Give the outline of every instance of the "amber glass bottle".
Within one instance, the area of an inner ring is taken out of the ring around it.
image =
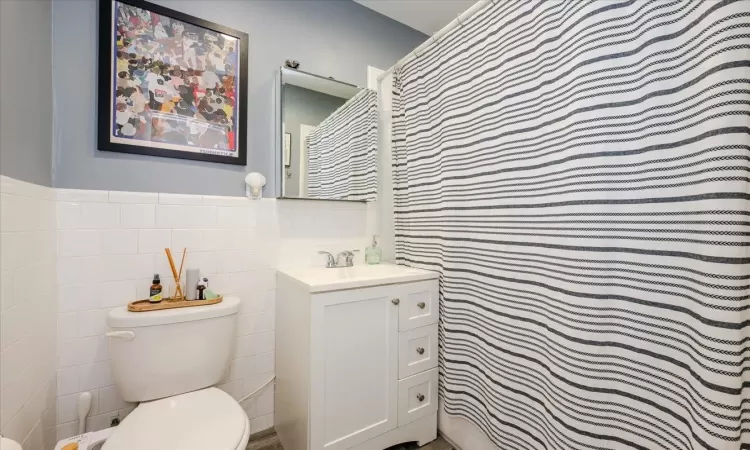
[[[160,278],[158,274],[155,274],[150,288],[149,301],[153,303],[157,303],[162,301],[162,286],[160,283]]]

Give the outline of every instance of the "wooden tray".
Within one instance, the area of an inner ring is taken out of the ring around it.
[[[143,312],[187,307],[202,306],[216,304],[222,302],[223,296],[217,298],[208,300],[181,300],[165,299],[158,303],[152,303],[148,300],[141,300],[129,303],[128,306],[128,310],[132,312]]]

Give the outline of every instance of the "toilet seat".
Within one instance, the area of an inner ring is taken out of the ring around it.
[[[197,391],[157,400],[142,403],[126,417],[104,444],[102,450],[244,450],[249,438],[249,420],[239,403],[226,393],[216,388],[208,388]]]

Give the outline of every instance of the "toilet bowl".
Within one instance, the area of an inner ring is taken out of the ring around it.
[[[244,450],[249,440],[249,420],[239,404],[231,396],[216,388],[209,388],[140,404],[114,431],[104,444],[103,450],[160,450],[169,449],[192,450]]]
[[[125,306],[108,312],[107,321],[109,326],[110,362],[115,383],[124,400],[140,403],[111,433],[101,450],[243,450],[249,439],[249,420],[239,403],[226,393],[214,387],[227,372],[235,339],[236,317],[240,303],[237,297],[226,297],[220,304],[145,312],[129,312]]]

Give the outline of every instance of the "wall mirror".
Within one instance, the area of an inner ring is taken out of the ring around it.
[[[376,199],[377,183],[377,97],[374,91],[314,74],[284,67],[280,71],[280,101],[278,152],[282,197],[323,200],[371,201]]]

